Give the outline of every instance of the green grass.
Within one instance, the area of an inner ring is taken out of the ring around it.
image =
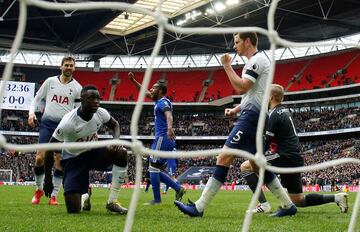
[[[60,206],[49,206],[44,196],[40,205],[31,205],[31,199],[34,187],[18,186],[0,186],[0,231],[98,231],[102,232],[109,231],[122,231],[126,217],[118,215],[111,215],[107,213],[104,206],[108,195],[108,189],[94,188],[92,199],[92,210],[75,215],[68,215],[65,208],[63,196],[59,194]],[[251,196],[250,192],[230,191],[220,191],[206,211],[203,218],[190,218],[177,210],[173,204],[174,192],[170,190],[168,195],[163,196],[163,204],[156,206],[143,206],[144,203],[152,199],[152,193],[141,193],[139,204],[137,208],[133,231],[154,231],[158,232],[187,231],[239,231],[243,222],[244,215]],[[347,231],[352,209],[351,207],[355,199],[355,194],[350,194],[350,213],[341,215],[339,208],[334,204],[299,209],[297,216],[284,218],[270,218],[266,215],[254,215],[249,231],[283,232],[314,231]],[[129,206],[132,190],[125,189],[121,191],[119,199],[125,206]],[[201,191],[188,191],[184,198],[195,200],[200,196]],[[266,195],[272,204],[273,210],[278,206],[277,201],[267,192]],[[360,219],[358,219],[357,231],[360,231]]]

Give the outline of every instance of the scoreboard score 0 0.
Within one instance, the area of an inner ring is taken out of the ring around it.
[[[32,101],[34,97],[35,87],[35,83],[25,82],[7,81],[5,84],[5,92],[2,100],[1,109],[25,110],[28,111],[30,107],[31,101]],[[3,83],[3,81],[1,81],[1,86]]]

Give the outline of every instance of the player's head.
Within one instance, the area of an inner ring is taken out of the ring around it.
[[[159,81],[155,83],[150,90],[151,98],[151,99],[155,101],[166,95],[167,91],[167,88],[165,84],[160,81]]]
[[[234,49],[237,53],[237,54],[242,56],[246,54],[250,49],[256,49],[258,42],[258,38],[256,33],[254,32],[245,32],[241,33],[235,33],[234,36]]]
[[[88,86],[84,86],[81,91],[81,105],[82,111],[89,113],[95,113],[99,107],[100,101],[100,95],[96,87],[92,85],[86,85]]]
[[[277,84],[272,84],[271,86],[269,102],[269,105],[274,104],[272,105],[277,105],[281,103],[283,101],[284,97],[284,89],[281,85]]]
[[[73,73],[75,70],[75,59],[73,57],[69,56],[68,57],[64,57],[62,60],[60,70],[61,68],[61,75],[65,76],[66,77],[71,77]]]

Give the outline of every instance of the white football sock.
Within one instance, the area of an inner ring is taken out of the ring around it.
[[[261,204],[261,205],[265,207],[269,207],[270,206],[269,202],[264,202],[259,204]]]
[[[61,177],[57,177],[53,176],[53,184],[54,188],[51,194],[51,197],[55,196],[55,198],[58,194],[58,193],[60,190],[62,183],[63,178]]]
[[[286,209],[290,208],[293,204],[290,198],[285,190],[282,186],[278,178],[276,177],[268,184],[267,185],[267,186],[269,189],[280,202],[281,206],[281,207]]]
[[[110,203],[117,200],[118,199],[118,195],[120,190],[121,184],[123,184],[127,173],[127,167],[121,167],[114,165],[113,164],[112,173],[112,180],[109,197],[108,199],[108,203]]]
[[[43,190],[43,186],[45,174],[44,173],[40,175],[35,175],[36,190]]]
[[[195,203],[196,208],[199,212],[203,212],[206,207],[211,201],[217,193],[223,184],[219,181],[212,177],[210,177],[203,191],[201,196]]]
[[[89,198],[89,194],[87,193],[83,194],[82,193],[81,200],[81,209],[83,209],[85,200],[87,200]]]

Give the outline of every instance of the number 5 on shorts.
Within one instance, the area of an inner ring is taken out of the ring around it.
[[[232,139],[235,143],[236,142],[240,141],[241,137],[241,136],[243,133],[243,132],[239,130]]]

